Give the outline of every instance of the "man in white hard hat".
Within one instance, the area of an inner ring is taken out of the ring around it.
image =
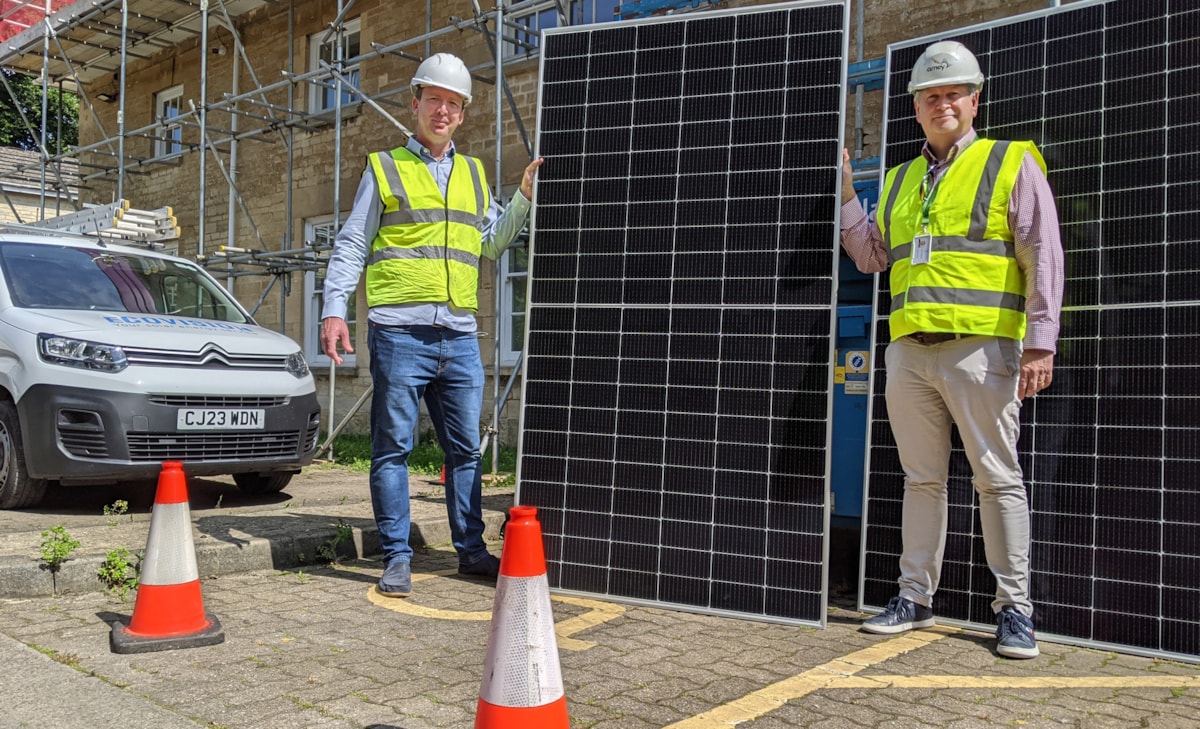
[[[410,512],[407,459],[413,448],[422,397],[445,455],[445,500],[460,573],[495,579],[500,561],[487,550],[482,533],[480,430],[484,376],[477,336],[476,314],[480,256],[497,259],[524,226],[531,203],[538,158],[525,168],[518,192],[504,210],[492,198],[481,161],[458,152],[451,138],[465,119],[472,96],[472,76],[461,59],[441,52],[422,61],[410,83],[417,130],[402,148],[370,154],[352,208],[335,241],[326,276],[321,338],[323,350],[337,365],[344,362],[337,351],[354,352],[345,317],[348,303],[365,268],[373,396],[371,410],[372,459],[369,484],[385,567],[377,589],[386,596],[405,597],[411,594]]]
[[[886,406],[895,423],[892,429],[905,475],[899,589],[884,611],[862,624],[868,633],[893,634],[934,625],[933,600],[939,581],[947,529],[947,484],[952,425],[956,425],[973,472],[987,561],[997,583],[992,607],[997,616],[997,653],[1014,659],[1038,656],[1029,586],[1030,517],[1017,450],[1021,401],[1051,385],[1065,269],[1058,220],[1042,157],[1032,142],[1005,142],[980,138],[973,128],[984,78],[974,54],[959,42],[943,41],[930,45],[914,65],[908,90],[914,95],[915,115],[927,138],[921,156],[887,171],[874,221],[869,219],[854,191],[848,151],[843,151],[842,245],[863,273],[890,271],[890,343],[886,350]]]

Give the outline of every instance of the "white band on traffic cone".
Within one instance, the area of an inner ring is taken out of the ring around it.
[[[491,705],[518,708],[535,707],[553,703],[565,696],[560,667],[547,577],[544,573],[534,577],[509,577],[502,574],[498,576],[483,676],[479,698]]]
[[[186,501],[181,503],[165,504],[156,503],[153,507],[146,551],[142,560],[141,585],[172,585],[191,582],[199,579],[197,562],[195,552],[189,506]]]

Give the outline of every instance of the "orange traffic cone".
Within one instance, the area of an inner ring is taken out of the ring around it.
[[[515,506],[510,509],[496,589],[475,725],[475,729],[568,729],[569,722],[557,648],[540,524],[534,507]]]
[[[114,652],[123,654],[167,650],[218,644],[225,640],[219,620],[204,611],[194,545],[185,475],[180,462],[169,461],[162,463],[134,611],[128,626],[119,620],[112,623],[111,646]]]

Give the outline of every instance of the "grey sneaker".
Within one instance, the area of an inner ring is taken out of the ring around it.
[[[1004,607],[998,615],[998,626],[996,632],[998,642],[997,651],[1000,655],[1010,658],[1033,658],[1038,656],[1040,652],[1036,639],[1032,620],[1010,605]]]
[[[890,600],[884,612],[865,621],[861,626],[864,631],[877,634],[895,634],[915,629],[932,627],[935,623],[931,608],[920,605],[910,600],[897,596]]]
[[[388,565],[378,583],[377,589],[380,594],[390,597],[409,597],[412,591],[410,563],[397,561]]]

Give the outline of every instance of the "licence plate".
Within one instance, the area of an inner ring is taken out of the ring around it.
[[[203,409],[179,409],[177,415],[177,429],[182,430],[259,430],[265,427],[265,409],[205,408]]]

